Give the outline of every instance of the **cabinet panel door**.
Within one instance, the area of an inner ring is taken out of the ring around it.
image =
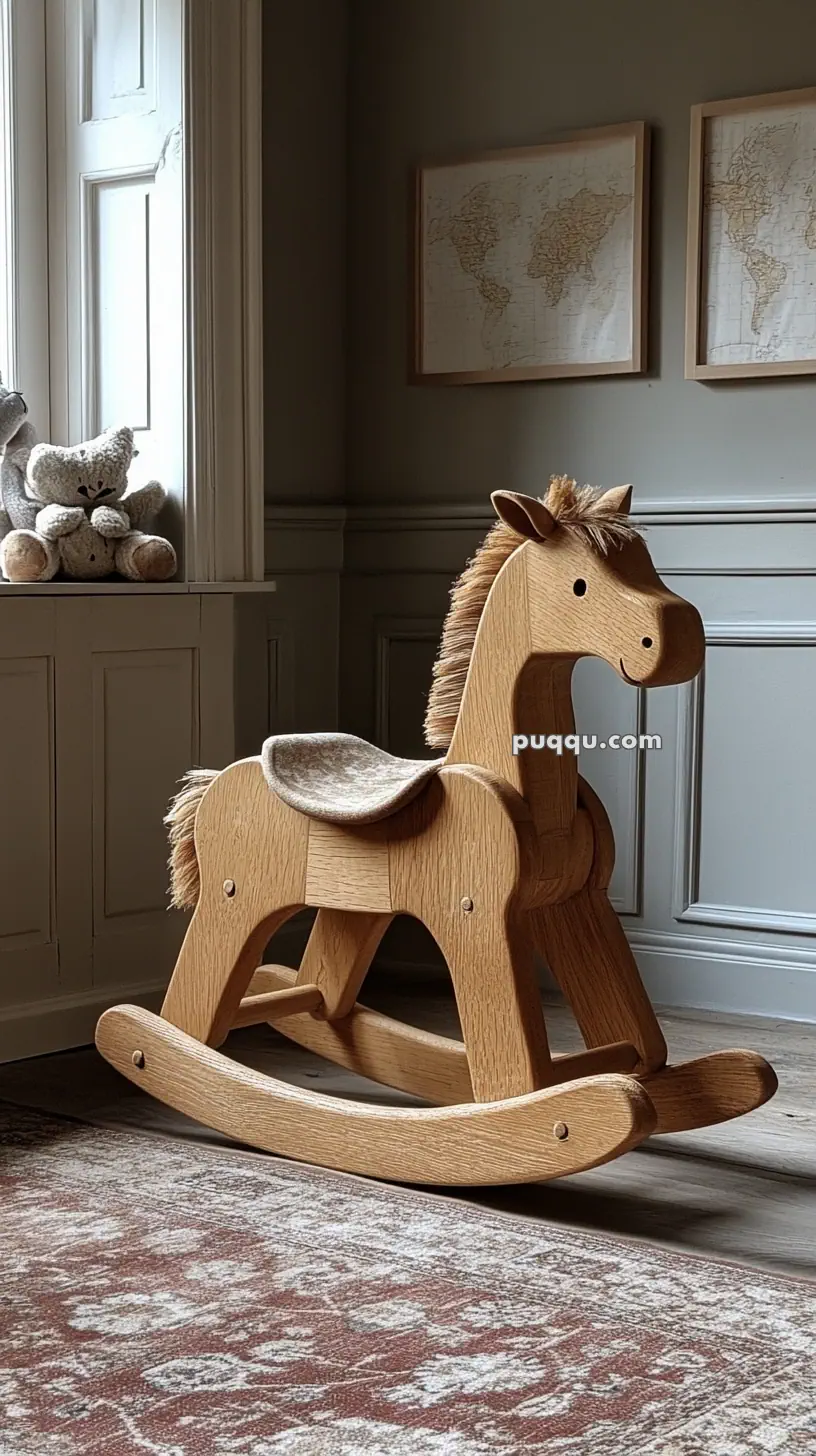
[[[60,652],[58,662],[58,762],[60,846],[60,924],[65,926],[66,975],[77,992],[96,990],[111,1001],[167,984],[186,925],[186,917],[168,908],[167,841],[163,818],[182,774],[205,758],[215,768],[230,761],[232,717],[231,597],[226,595],[204,611],[204,598],[191,594],[91,597],[60,603]]]
[[[89,1042],[99,1013],[114,1001],[152,996],[168,984],[187,919],[168,907],[167,842],[163,819],[182,773],[199,763],[219,769],[234,759],[233,662],[233,597],[228,593],[206,597],[191,593],[118,595],[87,593],[0,600],[0,1061]]]
[[[2,794],[0,798],[0,1009],[60,993],[54,911],[54,775],[53,614],[49,602],[0,602],[0,764],[2,768]]]
[[[198,645],[191,642],[190,646],[93,654],[94,727],[93,802],[93,979],[95,985],[145,979],[157,966],[171,970],[184,926],[180,916],[168,910],[167,840],[163,820],[173,789],[185,771],[199,760]]]

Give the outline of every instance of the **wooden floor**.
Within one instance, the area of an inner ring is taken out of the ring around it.
[[[767,1106],[745,1118],[707,1130],[655,1138],[613,1163],[558,1182],[505,1189],[443,1192],[433,1196],[460,1198],[542,1221],[553,1221],[653,1242],[801,1276],[816,1277],[816,1026],[688,1012],[662,1015],[672,1062],[720,1048],[746,1046],[761,1052],[777,1067],[780,1091]],[[110,1126],[140,1127],[167,1135],[224,1144],[224,1140],[156,1103],[121,1078],[91,1048],[0,1067],[0,1098]],[[312,1089],[396,1104],[412,1101],[324,1063],[264,1027],[234,1033],[224,1048],[243,1062]],[[447,992],[425,984],[395,993],[381,979],[365,998],[368,1003],[433,1030],[456,1035],[456,1014]],[[578,1050],[582,1044],[566,1010],[547,1007],[554,1051]]]

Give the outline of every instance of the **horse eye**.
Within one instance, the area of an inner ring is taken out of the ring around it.
[[[585,580],[581,579],[578,579],[574,582],[573,589],[575,596],[583,596],[587,590],[587,584]]]

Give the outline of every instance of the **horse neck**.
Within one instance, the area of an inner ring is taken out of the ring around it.
[[[493,584],[479,626],[460,708],[446,763],[468,763],[484,767],[513,786],[528,802],[538,833],[570,831],[577,808],[577,760],[568,750],[561,756],[546,748],[513,754],[513,735],[553,734],[566,735],[574,732],[571,681],[575,658],[532,653],[527,584],[527,548],[521,547],[506,563]]]

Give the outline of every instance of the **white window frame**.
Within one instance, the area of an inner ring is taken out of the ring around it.
[[[183,0],[184,11],[185,373],[185,553],[188,582],[263,581],[264,572],[261,137],[262,105],[262,0]],[[10,381],[23,389],[41,438],[51,438],[50,361],[66,331],[52,303],[49,317],[46,92],[46,0],[0,0],[0,23],[5,29],[7,65],[0,65],[0,107],[14,165],[0,202],[0,248],[8,257]]]
[[[0,215],[0,250],[5,277],[0,280],[6,291],[7,338],[3,341],[8,373],[7,385],[23,389],[32,419],[45,439],[50,433],[47,172],[45,42],[45,0],[0,0],[0,24],[3,42],[0,69],[0,125],[4,154],[11,164],[6,171]]]
[[[263,580],[264,572],[262,238],[262,0],[185,0],[185,117],[187,329],[187,523],[188,575],[199,581]]]

